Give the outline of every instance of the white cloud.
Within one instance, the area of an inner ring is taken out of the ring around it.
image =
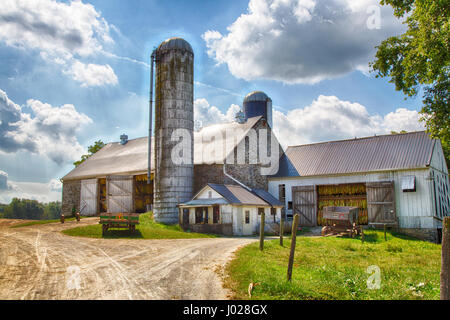
[[[323,80],[336,78],[356,70],[368,72],[368,64],[373,58],[376,45],[386,38],[403,30],[401,23],[394,18],[391,7],[380,8],[381,29],[368,28],[367,22],[372,16],[368,8],[378,4],[378,0],[366,0],[362,1],[342,0],[250,0],[247,12],[238,17],[227,29],[227,34],[222,34],[215,30],[208,30],[202,36],[206,43],[208,55],[219,64],[226,63],[232,75],[246,80],[263,79],[275,80],[287,83],[315,83]]]
[[[118,81],[111,81],[111,71],[115,75],[110,66],[96,65],[96,69],[109,69],[107,73],[97,72],[97,77],[106,76],[105,80],[90,81],[92,77],[77,76],[77,73],[70,72],[76,65],[81,63],[79,59],[85,59],[94,56],[103,50],[105,45],[114,44],[110,34],[110,27],[106,21],[96,9],[91,4],[87,4],[77,0],[65,3],[49,0],[2,0],[0,15],[0,40],[10,46],[39,51],[42,58],[62,66],[62,70],[67,74],[71,74],[75,80],[80,82],[85,86],[96,86],[108,84],[114,85]],[[94,65],[88,64],[90,70],[94,69]]]
[[[234,121],[236,112],[237,112],[241,109],[238,105],[232,104],[224,115],[216,106],[211,106],[207,100],[203,98],[199,98],[194,101],[194,118],[195,122],[200,124],[200,127],[204,127],[211,124],[231,122]]]
[[[33,153],[45,155],[60,165],[65,162],[72,161],[80,157],[85,151],[76,138],[76,132],[84,125],[91,123],[92,121],[87,115],[77,112],[74,106],[70,104],[63,105],[59,107],[54,107],[49,104],[36,100],[31,99],[27,101],[27,106],[33,111],[33,115],[23,112],[22,108],[9,99],[4,91],[0,90],[0,115],[2,122],[0,126],[0,151],[7,152],[15,152],[19,150],[26,150]]]
[[[56,179],[52,179],[47,185],[51,191],[62,191],[62,185],[61,181],[60,181]]]
[[[83,87],[92,86],[101,86],[107,84],[115,85],[118,83],[118,79],[114,72],[114,70],[108,65],[84,64],[78,61],[76,61],[72,66],[70,71],[68,73],[72,74],[73,79],[81,83]]]
[[[18,198],[36,200],[45,203],[53,201],[61,201],[61,189],[57,190],[52,188],[52,182],[54,179],[47,183],[25,182],[10,182],[11,187],[7,190],[0,190],[0,203],[5,204],[9,204],[13,198]]]
[[[311,105],[301,108],[292,109],[286,112],[273,109],[273,130],[282,146],[296,145],[359,137],[371,136],[375,134],[388,134],[392,131],[418,131],[425,130],[423,123],[419,121],[420,116],[417,111],[400,108],[383,116],[378,114],[370,114],[364,105],[354,102],[344,101],[335,96],[328,96],[320,95]],[[238,105],[231,105],[225,113],[221,112],[217,107],[211,106],[206,99],[196,99],[194,103],[194,118],[203,122],[203,126],[216,123],[233,122],[235,113],[241,109]],[[284,111],[284,108],[277,108]]]
[[[341,100],[334,96],[326,96],[320,95],[311,105],[301,108],[291,110],[286,113],[275,110],[273,114],[274,120],[274,131],[283,146],[303,144],[326,141],[368,136],[376,134],[387,134],[393,131],[417,131],[425,129],[423,125],[419,120],[420,117],[417,111],[400,108],[383,116],[376,114],[370,114],[364,106],[358,103]]]

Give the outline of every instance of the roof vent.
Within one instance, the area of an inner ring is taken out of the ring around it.
[[[120,143],[121,145],[125,145],[128,141],[128,136],[126,134],[122,134],[120,137]]]

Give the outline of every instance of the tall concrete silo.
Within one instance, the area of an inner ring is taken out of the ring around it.
[[[193,129],[194,125],[193,116],[193,74],[194,54],[192,48],[188,42],[180,38],[170,38],[159,45],[155,52],[156,72],[155,83],[155,165],[154,200],[154,216],[156,221],[169,224],[178,223],[178,203],[189,201],[193,194]],[[191,146],[190,155],[187,151],[188,161],[179,164],[172,159],[172,149],[181,141],[172,141],[172,133],[178,129],[186,129],[190,134],[185,146]]]
[[[257,116],[262,116],[266,119],[268,124],[272,129],[272,100],[264,92],[260,91],[253,91],[245,96],[243,103],[243,109],[245,117],[245,120]]]

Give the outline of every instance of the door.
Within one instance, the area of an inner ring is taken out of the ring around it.
[[[243,230],[242,234],[245,235],[251,235],[253,234],[252,223],[252,210],[249,208],[243,208]]]
[[[113,213],[133,213],[134,211],[133,190],[134,192],[133,181],[134,181],[133,176],[107,176],[107,202],[108,212]]]
[[[397,223],[395,208],[395,198],[394,181],[388,181],[386,182],[371,182],[366,184],[367,199],[368,213],[368,220],[369,224],[388,224]]]
[[[86,216],[92,216],[97,214],[98,192],[98,186],[97,179],[90,179],[81,181],[80,202],[80,214]]]
[[[316,209],[317,207],[315,186],[296,186],[292,188],[293,214],[299,214],[299,226],[304,226],[313,227],[317,225],[317,216]]]

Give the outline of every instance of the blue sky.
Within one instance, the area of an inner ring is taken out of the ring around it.
[[[30,197],[44,201],[61,199],[59,179],[73,168],[72,162],[78,159],[95,140],[118,141],[120,134],[125,133],[132,139],[146,135],[148,123],[149,59],[152,49],[165,39],[174,36],[184,37],[192,46],[195,54],[195,118],[206,125],[219,121],[231,121],[247,92],[261,89],[272,98],[274,107],[274,129],[283,146],[387,133],[391,130],[421,130],[424,126],[418,122],[419,98],[406,100],[386,79],[380,79],[369,73],[368,64],[374,57],[374,46],[389,36],[401,33],[405,28],[393,17],[391,8],[378,6],[376,0],[351,1],[347,0],[260,0],[148,1],[95,0],[72,1],[38,0],[33,1],[3,0],[0,6],[0,178],[8,180],[8,187],[0,191],[0,202],[8,202],[14,196]]]

